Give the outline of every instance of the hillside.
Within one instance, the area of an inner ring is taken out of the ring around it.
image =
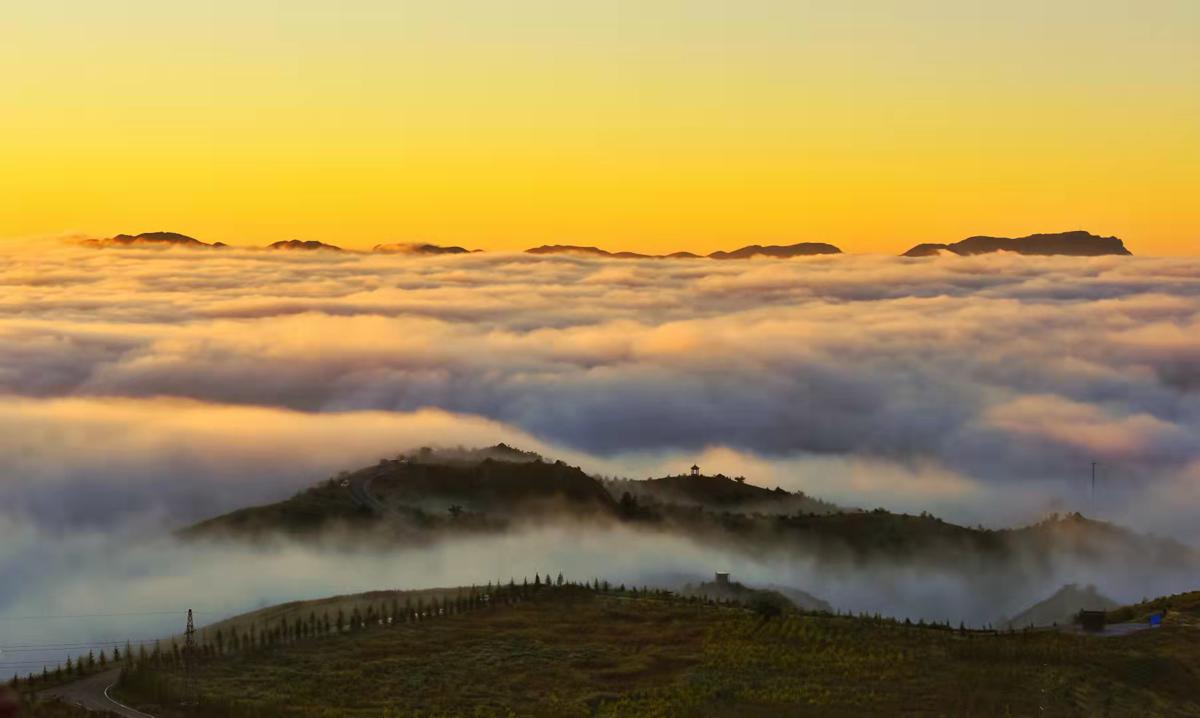
[[[778,608],[781,613],[795,610],[832,613],[834,609],[829,603],[799,589],[779,586],[752,587],[732,579],[728,573],[717,573],[715,580],[685,585],[678,593],[685,597],[696,597],[720,603],[734,603],[753,608],[759,607],[764,604]]]
[[[1200,629],[1200,590],[1149,599],[1135,604],[1114,608],[1108,612],[1107,619],[1109,623],[1137,622],[1145,622],[1151,614],[1159,614],[1163,616],[1164,625],[1180,625]]]
[[[864,617],[790,614],[771,619],[765,612],[662,593],[557,581],[550,583],[465,588],[437,600],[401,595],[375,598],[365,611],[296,605],[291,616],[220,634],[202,629],[191,708],[177,708],[186,688],[180,663],[171,647],[132,662],[116,691],[120,699],[162,718],[260,716],[524,715],[888,716],[897,715],[1196,715],[1200,710],[1200,648],[1194,627],[1168,625],[1159,630],[1104,639],[1049,631],[998,633]]]
[[[944,251],[965,256],[1005,251],[1026,255],[1057,255],[1078,256],[1131,255],[1118,237],[1101,237],[1085,231],[1072,231],[1060,233],[1038,234],[1015,238],[975,236],[950,244],[925,243],[916,245],[901,256],[914,257],[936,256]]]
[[[769,489],[747,482],[744,477],[737,477],[682,474],[643,480],[617,479],[604,482],[607,488],[618,499],[628,492],[642,507],[669,505],[684,507],[700,507],[713,511],[729,511],[741,513],[788,514],[803,513],[832,513],[839,510],[837,506],[808,496],[802,492],[789,492],[780,488]]]
[[[802,556],[815,567],[837,568],[848,564],[935,569],[959,576],[983,592],[1007,593],[1017,586],[1041,586],[1060,575],[1063,566],[1077,566],[1141,581],[1200,569],[1200,554],[1178,542],[1141,534],[1076,514],[1055,515],[1033,525],[997,530],[961,526],[924,513],[920,515],[842,509],[799,493],[768,489],[722,476],[675,476],[646,480],[598,480],[580,469],[501,445],[479,450],[422,450],[338,475],[274,504],[245,508],[198,523],[179,532],[186,539],[225,537],[260,540],[279,535],[305,539],[343,539],[355,545],[370,539],[389,544],[431,544],[458,536],[521,530],[527,524],[588,524],[604,541],[604,532],[617,526],[644,533],[648,540],[661,536],[688,538],[698,546],[758,559]],[[1020,610],[1021,606],[996,606],[997,611]],[[1075,579],[1065,574],[1058,583]]]
[[[402,536],[409,540],[432,541],[444,532],[500,531],[513,521],[541,516],[610,518],[616,516],[616,503],[600,484],[577,468],[502,445],[481,450],[433,452],[427,449],[393,459],[382,459],[375,465],[337,475],[282,502],[243,509],[196,524],[179,533],[186,539],[222,535],[263,536],[272,533],[317,537],[327,532],[370,530],[394,538]]]
[[[998,621],[997,625],[1004,627],[1024,628],[1029,626],[1040,627],[1055,625],[1064,626],[1069,625],[1081,610],[1098,611],[1107,611],[1118,607],[1118,603],[1103,595],[1092,585],[1081,587],[1075,584],[1068,584],[1046,599],[1031,606],[1010,619]]]

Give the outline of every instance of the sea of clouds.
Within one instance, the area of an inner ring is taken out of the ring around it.
[[[697,461],[708,473],[745,474],[751,482],[805,492],[849,506],[932,512],[959,523],[1002,525],[1032,521],[1051,510],[1074,510],[1195,543],[1200,502],[1200,258],[980,256],[921,259],[846,255],[784,260],[621,260],[496,253],[434,257],[223,250],[88,249],[44,241],[0,245],[0,513],[8,551],[0,550],[5,575],[25,575],[30,585],[48,582],[12,546],[54,567],[79,544],[108,547],[113,535],[153,535],[226,510],[282,498],[319,479],[419,445],[475,446],[503,441],[567,460],[597,474],[639,477],[676,473]],[[28,603],[29,595],[9,588],[0,601]],[[1091,462],[1098,462],[1096,496],[1089,487]]]

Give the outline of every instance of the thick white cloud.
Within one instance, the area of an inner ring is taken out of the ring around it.
[[[40,515],[84,516],[115,495],[131,506],[153,506],[177,521],[286,492],[325,473],[421,443],[471,444],[501,438],[559,453],[597,471],[642,475],[706,454],[757,479],[855,504],[929,508],[963,520],[1008,521],[1051,507],[1088,509],[1188,537],[1187,507],[1159,499],[1191,493],[1200,446],[1200,260],[1137,258],[1033,258],[1003,255],[925,259],[843,255],[782,261],[629,261],[500,254],[430,257],[170,250],[100,250],[9,245],[0,270],[0,412],[10,453],[0,493]],[[1101,461],[1102,493],[1096,505],[1086,503],[1090,462]],[[74,502],[60,488],[87,487],[87,501]],[[149,489],[150,477],[173,476],[169,488]],[[80,459],[89,455],[113,470],[88,470]],[[47,438],[62,436],[62,450],[53,452]]]
[[[240,506],[279,499],[340,469],[362,466],[418,445],[480,445],[506,441],[609,475],[641,477],[678,471],[691,464],[855,506],[934,512],[956,521],[997,525],[1033,519],[1048,510],[1078,510],[1196,542],[1200,477],[1200,259],[951,257],[932,259],[844,256],[778,261],[627,261],[497,254],[439,257],[86,249],[9,245],[0,249],[0,540],[0,616],[73,613],[83,603],[115,612],[199,607],[204,621],[266,602],[390,586],[419,587],[571,568],[621,581],[698,575],[732,564],[746,581],[801,586],[847,609],[980,622],[1017,610],[1071,580],[1093,582],[1121,601],[1183,588],[1194,578],[1063,565],[1012,576],[990,567],[944,575],[914,566],[817,567],[804,555],[736,557],[674,537],[538,529],[424,551],[352,552],[308,546],[261,548],[175,544],[163,531]],[[137,637],[174,632],[178,617],[153,615],[77,622],[13,621],[3,624],[7,643]],[[1089,497],[1090,462],[1100,462],[1098,496]]]

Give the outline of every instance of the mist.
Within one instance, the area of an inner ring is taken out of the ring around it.
[[[768,551],[752,556],[677,535],[613,525],[525,525],[502,535],[454,539],[421,548],[386,547],[367,541],[352,549],[343,542],[315,543],[278,540],[256,545],[218,541],[181,542],[146,525],[126,525],[123,529],[50,534],[6,518],[0,566],[6,580],[0,590],[1,665],[12,671],[35,672],[86,652],[157,639],[168,641],[180,633],[187,609],[194,609],[199,627],[245,612],[287,601],[378,590],[480,585],[561,573],[572,580],[602,579],[618,584],[678,589],[685,583],[711,579],[713,571],[732,571],[734,579],[752,586],[799,588],[829,602],[839,611],[981,626],[1014,614],[1068,583],[1094,584],[1106,595],[1125,602],[1190,587],[1195,575],[1172,575],[1103,558],[1085,563],[1031,555],[1003,565],[952,566],[926,562],[828,560],[793,551]]]
[[[0,568],[0,646],[162,635],[178,629],[179,611],[197,607],[203,623],[266,603],[362,590],[476,583],[552,570],[651,585],[728,568],[748,583],[795,585],[846,610],[979,623],[1022,608],[1069,582],[1092,583],[1119,601],[1191,586],[1195,575],[1128,575],[1113,566],[1063,564],[1019,577],[908,566],[817,565],[802,555],[749,558],[683,539],[630,532],[530,528],[499,538],[455,541],[424,552],[286,545],[256,548],[176,544],[169,532],[224,511],[282,499],[341,470],[369,465],[415,446],[474,447],[504,442],[602,475],[641,478],[683,472],[690,464],[854,507],[932,512],[954,522],[999,527],[1035,521],[1049,511],[1076,511],[1195,544],[1200,489],[1200,259],[1124,257],[1068,258],[999,255],[921,259],[852,255],[779,261],[632,261],[498,254],[431,257],[171,250],[93,250],[53,243],[9,244],[0,247]],[[136,618],[9,620],[1,617],[119,613],[127,606]]]

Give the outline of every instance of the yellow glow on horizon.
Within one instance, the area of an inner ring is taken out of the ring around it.
[[[848,251],[893,253],[922,241],[953,241],[972,234],[1020,234],[1081,228],[1122,237],[1137,254],[1200,254],[1200,95],[1199,4],[1188,0],[990,3],[930,0],[842,3],[793,0],[681,0],[589,2],[446,0],[440,2],[215,0],[185,4],[132,0],[106,4],[61,0],[6,9],[9,40],[0,50],[0,69],[9,85],[0,117],[1,237],[170,230],[233,244],[260,244],[296,237],[360,248],[391,241],[426,241],[488,249],[519,249],[542,243],[594,244],[612,249],[705,252],[747,244],[829,241]]]

